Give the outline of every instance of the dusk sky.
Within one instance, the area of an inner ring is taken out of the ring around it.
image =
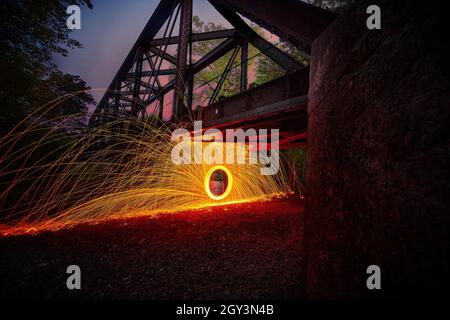
[[[157,6],[159,0],[93,0],[94,8],[91,10],[83,6],[81,10],[81,30],[72,31],[72,37],[82,42],[85,48],[71,50],[68,57],[55,56],[55,61],[62,71],[81,76],[91,88],[105,88],[109,86],[110,82]],[[194,8],[193,14],[198,16],[205,22],[211,21],[230,27],[206,0],[193,0]],[[97,101],[101,100],[102,93],[93,94]]]

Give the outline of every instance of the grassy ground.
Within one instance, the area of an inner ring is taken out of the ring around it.
[[[304,208],[298,197],[261,202],[221,206],[200,210],[161,215],[155,218],[143,217],[113,220],[96,224],[81,224],[70,229],[32,235],[0,238],[1,259],[0,264],[0,298],[75,298],[116,299],[120,298],[155,299],[293,299],[302,297],[302,220]],[[66,267],[72,263],[81,267],[82,289],[69,291],[66,287]]]

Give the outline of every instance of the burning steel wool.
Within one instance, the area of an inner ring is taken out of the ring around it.
[[[290,192],[285,172],[282,166],[276,175],[260,175],[260,169],[263,164],[232,164],[220,165],[194,162],[188,165],[175,164],[170,157],[176,142],[171,139],[171,133],[177,128],[152,121],[130,122],[126,120],[117,120],[86,132],[77,139],[64,142],[63,147],[53,149],[52,145],[62,146],[61,128],[68,119],[62,119],[59,123],[41,134],[41,139],[28,144],[22,142],[26,136],[34,132],[39,132],[46,123],[37,118],[30,118],[25,130],[15,130],[1,139],[0,177],[1,185],[0,194],[1,212],[0,231],[3,235],[33,231],[60,229],[76,223],[130,216],[146,215],[192,209],[208,206],[265,199]],[[34,160],[36,151],[42,149],[51,150],[43,156]],[[206,145],[213,142],[201,142]],[[61,99],[52,103],[58,104]]]

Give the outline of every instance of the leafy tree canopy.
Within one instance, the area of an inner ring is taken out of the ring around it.
[[[57,54],[67,56],[70,49],[83,47],[80,43],[70,37],[70,31],[66,25],[66,9],[69,4],[85,5],[92,8],[90,0],[63,1],[58,0],[1,0],[0,5],[0,49],[2,56],[0,63],[0,115],[1,133],[5,132],[26,116],[47,102],[55,98],[75,90],[85,90],[90,89],[79,77],[60,72],[52,61],[52,55]],[[88,94],[83,94],[72,100],[64,103],[52,115],[59,115],[86,112],[88,104],[93,103],[93,98]]]

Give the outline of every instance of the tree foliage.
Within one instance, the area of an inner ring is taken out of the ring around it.
[[[70,2],[55,0],[1,0],[0,5],[0,49],[2,58],[0,60],[0,139],[16,127],[13,137],[4,139],[0,145],[0,155],[10,155],[0,160],[0,171],[2,175],[0,182],[0,194],[14,185],[7,197],[2,199],[2,206],[7,208],[18,203],[27,196],[33,180],[16,181],[17,170],[38,165],[34,174],[46,176],[45,164],[54,161],[67,151],[76,139],[85,120],[83,113],[87,111],[88,105],[94,102],[93,97],[85,92],[65,100],[52,109],[42,107],[51,101],[67,94],[90,89],[79,76],[61,72],[52,61],[52,57],[56,54],[67,56],[70,49],[82,47],[81,43],[71,38],[66,23],[67,16],[66,11],[67,6],[72,4],[92,6],[89,0],[75,0]],[[44,183],[52,184],[50,177],[46,177]],[[23,150],[32,150],[29,154]]]
[[[70,37],[70,31],[66,25],[66,9],[70,2],[55,0],[1,0],[0,5],[0,50],[2,54],[0,61],[0,121],[2,134],[25,117],[45,103],[72,90],[85,90],[90,89],[79,77],[60,72],[52,61],[53,54],[68,55],[68,49],[83,47],[80,43]],[[71,114],[87,111],[88,104],[93,103],[93,98],[87,93],[63,104],[53,115]],[[75,0],[69,4],[85,5],[92,9],[91,0]]]

